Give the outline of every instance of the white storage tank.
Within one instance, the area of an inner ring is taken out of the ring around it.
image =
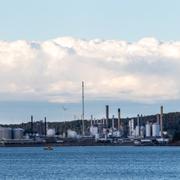
[[[93,126],[91,126],[90,129],[90,133],[92,136],[96,136],[94,135],[98,134],[98,128]]]
[[[13,139],[23,139],[24,129],[20,128],[14,128],[13,131]]]
[[[47,132],[47,136],[50,137],[54,137],[55,135],[55,129],[48,129]]]
[[[151,124],[148,122],[147,121],[146,128],[146,137],[151,137]]]
[[[77,134],[76,131],[74,131],[69,129],[68,128],[67,133],[68,138],[77,138]]]
[[[134,119],[130,119],[132,120],[129,120],[129,136],[134,136],[135,135],[134,128]]]
[[[99,138],[99,134],[95,134],[95,140],[98,140]]]
[[[154,137],[158,137],[160,133],[160,127],[158,123],[154,123],[152,126],[152,136]]]
[[[10,128],[0,127],[0,139],[12,139],[12,128]]]

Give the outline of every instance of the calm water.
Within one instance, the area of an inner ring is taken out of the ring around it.
[[[106,180],[118,179],[129,180],[127,179],[144,180],[148,179],[157,180],[169,180],[171,179],[180,180],[180,148],[176,147],[59,147],[54,149],[54,151],[45,151],[40,147],[36,148],[0,148],[0,179],[38,179],[49,179],[53,180],[58,179],[68,180],[81,179],[85,180],[88,179],[99,179]]]

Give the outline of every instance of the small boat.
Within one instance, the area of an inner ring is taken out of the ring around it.
[[[51,146],[46,146],[48,147],[44,147],[44,150],[53,150],[53,147]]]

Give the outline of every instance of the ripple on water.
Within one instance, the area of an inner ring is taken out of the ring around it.
[[[180,148],[176,147],[59,147],[54,149],[54,151],[44,151],[43,148],[38,147],[36,148],[0,148],[0,179],[46,179],[50,179],[57,180],[55,179],[72,180],[80,179],[87,180],[93,179],[104,180],[115,179],[138,180],[142,179],[145,180],[167,180],[171,179],[178,180],[180,179]]]

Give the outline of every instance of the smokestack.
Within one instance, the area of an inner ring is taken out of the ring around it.
[[[33,116],[31,114],[31,134],[33,134],[33,129],[34,131],[33,126]]]
[[[157,124],[160,124],[160,121],[159,114],[156,115]]]
[[[163,137],[163,106],[161,106],[160,109],[160,125],[161,133],[161,137]]]
[[[84,124],[84,81],[82,81],[82,135],[84,136],[85,135]]]
[[[120,115],[121,112],[119,107],[118,109],[118,130],[120,130],[121,123],[120,119],[121,117],[121,113]]]
[[[140,126],[140,118],[138,113],[137,118],[137,126]]]
[[[142,125],[143,119],[143,115],[141,113],[140,120],[140,127]]]
[[[46,116],[44,119],[44,131],[46,137],[47,134],[47,127]]]
[[[140,135],[140,115],[138,113],[137,117],[137,121],[138,131],[138,135]]]
[[[108,129],[109,126],[109,105],[106,105],[106,125]]]
[[[112,117],[112,131],[114,128],[114,114]]]
[[[90,119],[91,125],[92,127],[93,125],[93,115],[91,115],[91,121]]]

